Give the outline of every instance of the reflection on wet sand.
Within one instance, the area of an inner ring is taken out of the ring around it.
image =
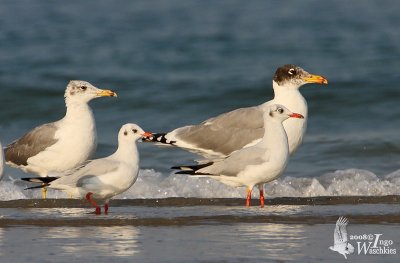
[[[244,224],[240,224],[237,230],[237,234],[245,245],[251,242],[252,246],[251,249],[256,251],[258,255],[263,254],[265,258],[281,260],[292,260],[302,256],[302,248],[304,245],[306,237],[305,231],[303,225],[268,224],[254,224],[250,225]],[[285,252],[290,250],[290,254]]]
[[[302,249],[305,243],[306,235],[305,231],[306,225],[262,224],[241,224],[227,225],[224,224],[220,225],[209,225],[193,226],[171,227],[142,227],[143,236],[140,240],[143,245],[139,258],[151,259],[151,262],[162,262],[166,257],[170,262],[269,262],[269,260],[290,260],[303,256]],[[156,255],[153,251],[157,251]]]
[[[50,240],[50,242],[60,244],[61,253],[74,255],[81,257],[85,257],[85,255],[91,255],[95,254],[99,256],[114,256],[123,257],[135,255],[140,249],[138,239],[140,233],[138,228],[130,226],[123,227],[116,226],[112,227],[89,227],[81,228],[73,227],[63,228],[57,227],[48,229],[47,236]]]

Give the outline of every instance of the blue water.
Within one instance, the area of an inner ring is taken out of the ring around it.
[[[70,79],[84,79],[101,88],[111,88],[119,93],[118,99],[103,98],[91,103],[97,121],[99,144],[97,156],[109,155],[116,148],[116,134],[122,124],[135,121],[148,131],[163,132],[183,125],[197,123],[213,116],[236,108],[260,104],[272,98],[271,80],[276,67],[293,62],[312,73],[324,75],[329,81],[329,86],[309,85],[301,89],[309,104],[309,127],[303,144],[292,158],[285,174],[289,178],[319,178],[333,172],[356,168],[382,178],[399,169],[400,142],[398,132],[400,126],[399,87],[400,49],[399,14],[399,1],[284,1],[116,1],[65,1],[61,4],[54,1],[1,1],[0,6],[0,139],[5,145],[39,124],[60,119],[64,113],[63,91]],[[141,166],[167,179],[170,174],[169,166],[189,163],[197,157],[181,150],[140,144]],[[23,173],[7,167],[6,179],[19,177]]]
[[[276,68],[287,63],[297,64],[311,73],[323,75],[329,80],[329,86],[309,85],[300,89],[309,104],[309,121],[304,143],[291,159],[284,176],[266,186],[267,197],[362,195],[400,195],[400,109],[399,104],[400,58],[400,1],[318,1],[271,1],[213,0],[193,1],[163,0],[141,1],[119,0],[56,1],[36,0],[2,0],[0,7],[0,140],[6,145],[37,125],[60,119],[65,111],[63,97],[65,87],[72,78],[86,80],[101,88],[114,89],[119,98],[102,98],[91,103],[97,122],[99,145],[96,157],[105,156],[113,152],[116,146],[116,134],[122,124],[129,122],[139,123],[145,130],[160,132],[195,123],[232,109],[260,104],[273,98],[271,80]],[[332,262],[343,260],[342,256],[328,249],[332,244],[334,224],[339,216],[349,217],[349,234],[381,233],[398,247],[398,224],[394,223],[399,209],[396,204],[310,206],[306,205],[268,206],[264,209],[217,206],[180,207],[114,206],[111,201],[110,215],[98,217],[87,213],[92,209],[64,207],[47,209],[30,206],[2,208],[0,212],[0,261],[58,262],[105,261],[124,262],[283,262],[289,261]],[[244,190],[231,188],[209,179],[201,179],[172,175],[168,167],[192,162],[197,156],[179,149],[163,148],[141,143],[139,147],[142,167],[137,183],[119,198],[206,197],[244,197]],[[24,174],[20,171],[8,167],[0,184],[0,200],[39,198],[40,191],[24,191],[24,184],[15,180]],[[165,226],[129,225],[136,220],[156,216],[166,221],[184,217],[189,222],[199,214],[210,220],[196,224]],[[352,254],[348,262],[398,262],[398,256],[361,256]],[[240,218],[244,214],[265,216],[269,223],[244,221]],[[62,193],[49,190],[49,198],[66,197]],[[215,215],[236,219],[229,221],[212,221]],[[301,222],[308,215],[319,219],[316,223]],[[289,220],[283,223],[270,218],[275,214]],[[90,226],[97,219],[104,219],[105,225]],[[380,221],[370,221],[377,215],[382,216]],[[386,215],[391,216],[392,224],[386,223]],[[286,223],[297,216],[295,223]],[[36,221],[38,225],[29,225],[31,220]],[[76,228],[74,221],[83,224]]]

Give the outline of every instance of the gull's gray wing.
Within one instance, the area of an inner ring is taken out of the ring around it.
[[[263,125],[263,114],[259,107],[255,106],[256,107],[241,108],[218,116],[207,120],[198,125],[186,126],[175,130],[170,133],[174,135],[174,137],[170,139],[177,141],[176,145],[196,152],[200,151],[210,151],[227,156],[233,152],[242,148],[248,144],[262,137],[264,132]]]
[[[240,172],[244,170],[247,166],[254,165],[259,165],[269,161],[270,150],[268,149],[256,147],[248,147],[250,148],[245,148],[239,151],[235,152],[226,158],[221,160],[216,161],[211,165],[198,170],[195,172],[214,175],[235,176]]]
[[[78,186],[79,188],[82,184],[86,183],[90,180],[97,178],[100,176],[117,170],[119,166],[119,162],[107,158],[103,158],[99,159],[87,161],[81,165],[63,174],[63,176],[58,179],[54,181],[50,184],[51,186],[62,185]]]
[[[57,130],[57,125],[54,123],[49,123],[37,127],[32,130],[24,135],[20,138],[13,142],[4,149],[5,153],[5,158],[7,162],[10,162],[16,165],[28,165],[27,160],[31,157],[36,155],[42,151],[56,143],[57,141],[54,136]]]

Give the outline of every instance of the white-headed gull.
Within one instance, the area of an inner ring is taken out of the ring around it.
[[[64,118],[55,122],[44,124],[35,128],[5,147],[5,156],[6,164],[20,169],[24,171],[36,174],[42,177],[48,176],[48,172],[63,172],[73,168],[90,158],[95,151],[97,146],[97,135],[95,122],[92,111],[87,102],[99,97],[114,97],[118,95],[110,90],[103,90],[97,88],[85,81],[73,80],[66,86],[65,95],[66,113]],[[43,194],[43,199],[47,195],[44,189]]]
[[[157,133],[151,138],[146,139],[157,143],[174,145],[204,156],[208,158],[216,157],[225,157],[235,151],[247,146],[253,145],[261,138],[264,133],[263,128],[263,114],[271,104],[280,104],[304,116],[302,120],[295,119],[289,120],[283,124],[288,136],[289,148],[289,152],[292,153],[298,148],[302,141],[306,129],[308,112],[306,99],[299,93],[299,88],[305,84],[310,83],[327,84],[328,82],[324,77],[308,73],[300,67],[289,64],[278,68],[273,78],[274,99],[258,106],[237,109],[233,111],[219,115],[203,122],[201,124],[181,127],[166,133]]]
[[[349,242],[348,244],[348,239],[346,225],[347,227],[348,222],[347,218],[343,217],[341,217],[336,221],[336,226],[334,232],[334,246],[330,246],[329,249],[333,251],[335,251],[341,254],[347,259],[347,254],[351,254],[354,252],[354,248]]]
[[[83,164],[59,177],[22,178],[24,180],[32,182],[40,182],[50,188],[64,191],[72,197],[85,198],[96,208],[96,214],[101,214],[101,209],[97,202],[104,202],[104,212],[108,214],[109,200],[114,196],[124,192],[130,188],[135,182],[138,176],[139,168],[139,156],[136,144],[136,141],[144,136],[151,136],[151,133],[145,132],[136,124],[126,124],[121,127],[118,136],[118,148],[113,154],[107,157],[88,161]],[[34,186],[26,189],[38,188],[44,186]]]
[[[265,206],[264,205],[263,184],[276,179],[282,174],[287,164],[289,155],[288,142],[286,134],[282,124],[283,121],[289,118],[304,118],[301,114],[292,112],[282,105],[276,104],[267,107],[263,115],[265,126],[264,134],[261,140],[255,145],[241,149],[222,159],[211,160],[198,165],[172,167],[172,169],[181,169],[176,174],[187,174],[201,176],[207,176],[233,187],[247,186],[247,198],[246,205],[250,207],[251,193],[254,186],[259,186],[261,207]]]

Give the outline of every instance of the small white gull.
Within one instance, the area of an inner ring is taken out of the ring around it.
[[[24,171],[36,174],[42,177],[48,176],[48,172],[63,172],[73,168],[90,158],[95,151],[97,146],[97,135],[95,122],[92,111],[87,102],[99,97],[116,97],[116,93],[110,90],[103,90],[97,88],[85,81],[73,80],[66,86],[65,95],[66,113],[64,118],[55,122],[44,124],[35,128],[13,142],[4,149],[6,164]],[[43,199],[47,195],[43,190]]]
[[[96,208],[95,214],[101,214],[101,209],[97,202],[104,202],[104,213],[108,213],[109,202],[110,198],[122,193],[129,189],[135,182],[138,176],[139,168],[139,156],[136,144],[136,141],[144,136],[151,136],[151,133],[145,132],[136,124],[126,124],[121,127],[118,136],[118,149],[111,155],[104,158],[87,161],[82,165],[57,177],[22,178],[22,180],[33,182],[39,182],[43,183],[50,188],[64,191],[72,197],[85,198]],[[26,189],[38,188],[44,186],[34,186]]]
[[[264,207],[264,199],[263,184],[276,179],[282,174],[288,162],[289,154],[288,141],[282,122],[289,118],[304,118],[301,114],[292,112],[282,105],[276,104],[267,107],[263,115],[263,119],[266,127],[262,139],[255,145],[241,149],[235,152],[223,159],[210,160],[197,165],[172,167],[172,169],[179,169],[178,174],[186,174],[209,177],[233,187],[247,186],[247,195],[246,206],[250,206],[251,193],[254,186],[258,186],[260,193],[260,199],[261,207]]]
[[[271,104],[280,104],[304,116],[303,120],[288,120],[283,124],[288,136],[289,148],[290,153],[294,153],[301,143],[306,129],[308,112],[306,99],[300,93],[299,88],[305,84],[310,83],[327,84],[328,82],[324,77],[317,75],[310,74],[300,67],[289,64],[278,68],[273,79],[274,99],[258,106],[237,109],[233,111],[219,115],[205,121],[200,124],[181,127],[166,133],[157,133],[151,138],[146,139],[157,143],[173,145],[204,156],[208,158],[219,157],[225,157],[235,151],[248,146],[254,145],[263,135],[263,114]]]

